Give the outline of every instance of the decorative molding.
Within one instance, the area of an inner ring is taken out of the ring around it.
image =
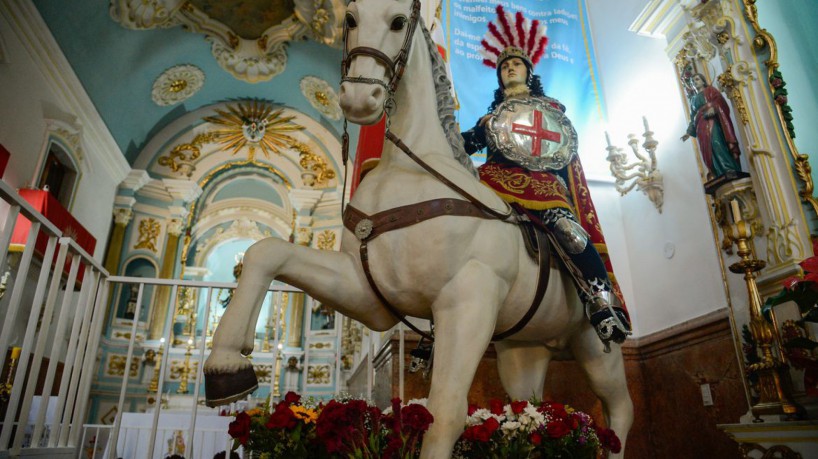
[[[152,180],[148,172],[144,170],[134,169],[133,168],[121,182],[119,185],[119,190],[127,190],[134,194],[135,194],[144,186]]]
[[[342,113],[340,106],[338,95],[326,81],[313,76],[306,76],[300,80],[300,88],[302,93],[314,108],[327,118],[333,120],[340,120]]]
[[[222,129],[214,131],[215,137],[214,141],[220,143],[225,150],[230,150],[233,156],[246,146],[249,150],[249,161],[254,159],[256,146],[260,149],[266,159],[270,159],[270,153],[281,154],[283,149],[287,149],[298,142],[289,133],[305,130],[304,126],[292,122],[295,116],[282,116],[284,108],[275,109],[272,104],[257,100],[251,100],[227,105],[226,110],[216,109],[217,115],[205,117],[204,121],[223,127]]]
[[[83,136],[88,147],[86,153],[93,157],[89,162],[100,164],[107,176],[111,177],[114,183],[121,181],[131,168],[119,147],[59,46],[31,0],[9,0],[0,2],[0,13],[6,17],[10,25],[9,29],[16,35],[28,52],[33,62],[40,70],[53,95],[73,114],[77,115],[77,124],[83,126]]]
[[[307,374],[306,383],[312,385],[327,385],[331,384],[332,370],[330,364],[310,364],[307,368]]]
[[[626,360],[645,360],[656,357],[685,348],[692,347],[704,342],[725,337],[732,337],[728,309],[724,308],[700,316],[643,337],[626,340],[622,347],[623,354]]]
[[[130,208],[115,207],[113,211],[115,225],[119,226],[126,227],[133,217],[134,213],[132,209]]]
[[[66,153],[72,156],[79,167],[86,166],[84,159],[82,141],[82,130],[80,126],[60,120],[46,118],[45,121],[47,131],[50,138],[55,138],[63,142],[65,147],[69,149]]]
[[[189,203],[197,199],[202,193],[202,188],[195,182],[187,180],[168,179],[167,178],[161,180],[167,191],[174,200],[179,201],[185,204]],[[187,216],[187,210],[183,213]]]
[[[185,222],[183,218],[171,218],[167,223],[167,230],[169,235],[178,237],[181,236],[184,231]]]
[[[158,254],[158,250],[156,245],[158,237],[161,231],[161,226],[159,222],[153,218],[145,218],[139,221],[138,230],[139,234],[137,243],[134,245],[134,249],[145,249]]]
[[[320,190],[296,189],[289,190],[289,198],[292,205],[299,213],[304,213],[311,214],[320,200],[324,192]]]
[[[255,83],[269,80],[284,71],[287,61],[286,47],[290,41],[310,38],[330,46],[339,46],[342,34],[341,24],[344,16],[345,4],[344,0],[294,0],[293,14],[280,22],[272,25],[256,37],[243,37],[224,23],[211,17],[196,7],[194,3],[181,0],[113,0],[109,9],[112,18],[124,27],[136,30],[171,27],[179,24],[189,30],[204,34],[206,39],[212,43],[211,51],[218,64],[237,79]]]
[[[166,70],[156,78],[153,84],[151,95],[153,102],[160,106],[169,106],[183,101],[191,97],[201,89],[205,80],[204,72],[196,66],[186,64],[172,67]]]
[[[337,240],[336,233],[331,230],[326,230],[319,232],[316,238],[317,242],[316,247],[321,250],[335,250],[336,240]]]
[[[299,152],[300,158],[299,163],[303,169],[301,176],[305,186],[312,187],[315,185],[326,185],[328,182],[336,177],[335,171],[330,168],[322,157],[316,154],[307,146],[299,142],[295,142],[292,147]]]
[[[257,223],[249,218],[244,217],[234,220],[232,224],[226,229],[222,227],[217,228],[209,238],[203,240],[197,241],[196,256],[196,264],[201,265],[203,260],[203,256],[207,254],[216,246],[222,242],[228,240],[241,238],[256,241],[272,236],[270,232],[262,232]]]
[[[127,361],[127,355],[110,354],[108,360],[106,367],[106,376],[123,376],[125,372],[125,368]],[[129,376],[131,378],[135,378],[138,376],[139,364],[139,359],[135,358],[132,358],[130,367]]]

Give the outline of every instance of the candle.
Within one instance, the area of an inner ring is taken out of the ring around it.
[[[731,202],[732,215],[733,217],[734,223],[737,223],[742,221],[742,216],[738,202],[735,198]]]
[[[11,355],[11,359],[14,360],[20,359],[19,358],[21,354],[21,347],[12,347]]]
[[[605,133],[606,140],[608,147],[612,147],[612,144],[610,139],[609,134],[606,130]]]
[[[645,132],[650,132],[650,128],[649,127],[648,122],[645,116],[643,116],[642,119],[643,119],[643,123],[645,130]]]

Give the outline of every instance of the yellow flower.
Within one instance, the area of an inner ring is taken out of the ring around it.
[[[315,423],[317,419],[317,414],[315,410],[311,409],[298,405],[293,405],[289,408],[294,414],[297,418],[303,420],[305,424]]]
[[[245,413],[251,417],[257,416],[262,414],[265,412],[260,408],[254,408],[247,411]]]

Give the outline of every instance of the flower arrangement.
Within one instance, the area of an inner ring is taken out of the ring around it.
[[[783,282],[784,287],[781,292],[768,298],[764,304],[763,311],[766,318],[770,319],[769,309],[779,304],[789,301],[795,302],[801,315],[801,319],[794,321],[787,321],[782,324],[781,337],[785,355],[790,364],[797,369],[804,371],[804,382],[806,393],[811,396],[818,396],[818,357],[816,353],[818,343],[808,337],[807,328],[807,323],[818,323],[818,256],[813,256],[798,263],[804,272],[804,276],[795,276],[787,278]]]
[[[402,406],[399,399],[393,399],[391,407],[383,411],[360,400],[352,399],[330,400],[326,405],[309,401],[302,403],[300,395],[290,392],[270,410],[255,409],[238,413],[235,421],[230,423],[228,433],[234,440],[232,451],[241,446],[259,459],[324,459],[345,458],[364,459],[385,458],[408,459],[418,457],[423,435],[433,422],[433,418],[424,405],[411,402]]]
[[[238,413],[228,430],[234,440],[233,451],[242,446],[257,459],[333,459],[337,458],[364,459],[412,459],[419,456],[423,436],[434,420],[425,406],[425,400],[414,400],[404,405],[395,398],[384,412],[362,400],[350,399],[331,400],[327,403],[303,402],[297,394],[290,392],[278,403],[267,410],[255,409]],[[488,409],[470,406],[463,433],[455,446],[454,456],[461,459],[474,458],[540,458],[563,457],[594,459],[604,451],[620,452],[620,443],[613,431],[595,426],[590,416],[559,403],[518,401],[505,405],[495,399]]]
[[[505,405],[500,400],[492,400],[488,409],[470,405],[465,431],[456,445],[455,458],[498,458],[508,459],[569,457],[595,459],[601,453],[607,451],[618,453],[621,449],[621,443],[612,430],[596,426],[589,415],[562,404],[551,402],[541,402],[515,401]]]

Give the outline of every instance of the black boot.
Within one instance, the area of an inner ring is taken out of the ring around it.
[[[627,336],[632,335],[631,326],[624,311],[619,305],[618,299],[612,292],[606,291],[597,292],[586,305],[586,313],[588,316],[591,324],[605,346],[605,352],[610,352],[610,342],[612,341],[619,344],[623,343]]]

